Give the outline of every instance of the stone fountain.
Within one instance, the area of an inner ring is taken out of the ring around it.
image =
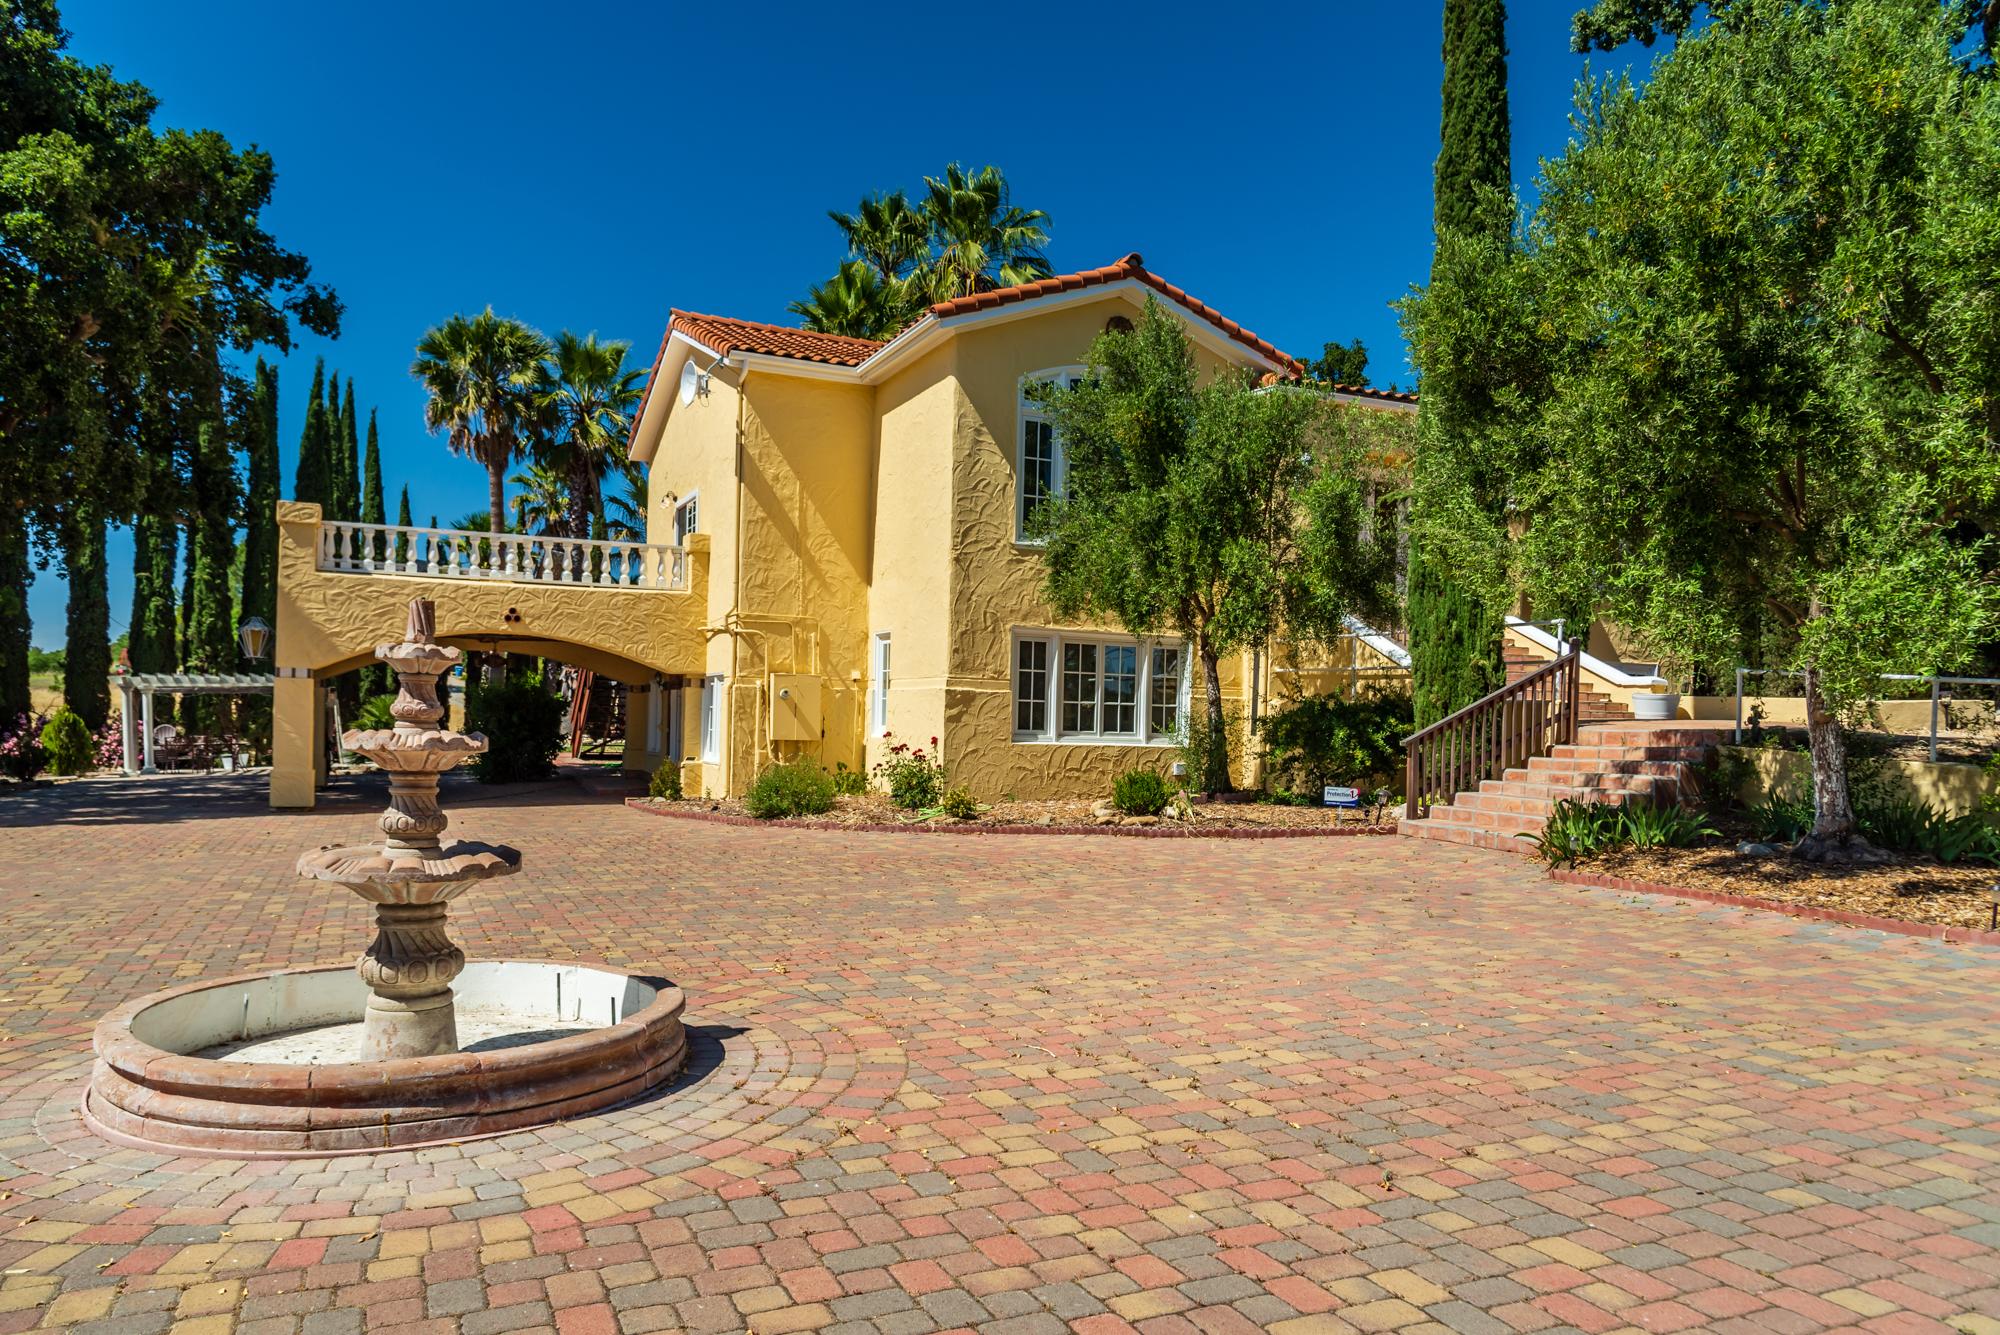
[[[468,961],[446,932],[450,902],[476,882],[520,871],[520,854],[504,845],[442,841],[448,821],[437,800],[442,775],[485,750],[486,738],[446,730],[437,684],[461,653],[436,641],[433,605],[413,600],[403,638],[376,651],[399,675],[393,728],[348,731],[342,741],[388,773],[391,791],[377,843],[322,848],[297,860],[300,875],[348,888],[375,907],[375,938],[356,963],[277,970],[196,982],[129,1001],[99,1022],[93,1039],[97,1058],[82,1109],[87,1125],[113,1142],[169,1152],[269,1158],[368,1152],[446,1143],[559,1121],[626,1102],[673,1079],[687,1061],[683,992],[666,979],[597,964],[524,960]]]
[[[347,731],[341,743],[387,772],[391,787],[389,805],[378,822],[383,838],[377,844],[327,848],[301,856],[297,867],[301,875],[343,885],[375,906],[376,936],[354,967],[370,992],[358,1058],[374,1062],[458,1051],[452,983],[465,967],[465,957],[446,932],[450,902],[475,882],[519,871],[521,855],[514,849],[480,843],[441,843],[448,821],[436,796],[442,775],[486,750],[486,738],[438,727],[448,711],[438,698],[438,680],[461,660],[461,650],[436,643],[433,603],[413,599],[402,643],[378,645],[375,656],[396,671],[399,690],[391,711],[397,723],[390,729]]]

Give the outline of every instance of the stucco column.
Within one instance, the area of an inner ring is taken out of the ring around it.
[[[155,764],[154,743],[154,692],[149,689],[142,693],[143,763],[142,772],[146,774],[154,774],[158,772]]]
[[[324,727],[320,684],[309,676],[280,676],[275,683],[273,696],[270,806],[282,809],[308,809],[314,806],[319,766],[323,764],[320,741]]]
[[[123,770],[129,776],[135,776],[140,773],[138,750],[139,741],[135,714],[136,704],[132,687],[128,678],[119,678]]]

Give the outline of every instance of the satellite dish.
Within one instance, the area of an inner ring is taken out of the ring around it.
[[[702,376],[692,359],[683,363],[679,383],[679,400],[684,405],[691,404],[699,391]]]

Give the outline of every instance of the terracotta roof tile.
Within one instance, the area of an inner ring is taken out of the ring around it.
[[[1134,251],[1112,265],[1008,287],[997,288],[929,306],[930,315],[942,319],[1065,292],[1127,280],[1141,282],[1216,327],[1233,340],[1286,367],[1291,376],[1302,374],[1304,364],[1179,288],[1145,269],[1141,255]]]
[[[885,345],[877,340],[836,335],[765,323],[675,310],[671,311],[669,332],[678,331],[720,356],[739,351],[844,366],[856,366]]]

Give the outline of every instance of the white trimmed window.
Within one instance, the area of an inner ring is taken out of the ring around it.
[[[890,632],[882,632],[874,636],[869,704],[869,716],[872,729],[879,735],[888,731],[888,693],[890,688],[892,661]]]
[[[1042,406],[1031,399],[1030,390],[1037,385],[1061,381],[1072,387],[1081,382],[1085,367],[1066,367],[1032,374],[1021,381],[1017,438],[1017,476],[1016,541],[1029,541],[1033,518],[1049,499],[1063,495],[1067,484],[1067,461],[1052,423],[1044,414]]]
[[[720,711],[723,677],[711,676],[703,680],[700,698],[700,726],[701,758],[704,763],[718,763],[720,759]]]
[[[1015,634],[1012,659],[1015,740],[1150,744],[1171,742],[1185,712],[1188,681],[1185,656],[1179,645],[1144,643],[1124,637],[1052,631],[1020,631]]]
[[[684,546],[687,537],[698,532],[698,492],[692,492],[677,505],[674,512],[674,546]]]

